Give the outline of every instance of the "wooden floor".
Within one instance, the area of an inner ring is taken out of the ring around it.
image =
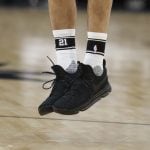
[[[119,12],[114,12],[112,15],[106,56],[110,79],[113,89],[112,94],[108,97],[99,102],[87,111],[74,116],[63,116],[53,113],[41,118],[37,111],[38,105],[48,96],[50,91],[46,91],[41,88],[42,83],[48,78],[40,73],[46,71],[50,68],[50,63],[46,58],[47,55],[55,60],[55,52],[49,23],[48,12],[45,10],[28,10],[14,9],[8,10],[4,9],[0,9],[0,150],[89,150],[150,150],[150,37],[150,14],[141,14],[143,13],[134,14]],[[82,60],[85,52],[86,36],[86,29],[85,12],[80,12],[77,26],[78,30],[78,54],[80,60]]]

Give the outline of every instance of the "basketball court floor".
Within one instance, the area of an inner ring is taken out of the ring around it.
[[[55,54],[54,45],[50,28],[48,14],[47,10],[5,9],[0,8],[0,13],[0,150],[89,150],[150,150],[150,37],[150,15],[145,13],[141,13],[113,12],[110,26],[106,57],[110,80],[113,88],[111,95],[102,100],[97,103],[89,110],[73,116],[65,116],[53,113],[43,117],[39,116],[37,109],[39,104],[49,95],[50,91],[46,91],[42,89],[42,83],[48,79],[54,77],[41,74],[42,71],[48,71],[51,65],[46,57],[47,55],[55,61]],[[78,23],[77,26],[78,30],[77,34],[78,52],[79,60],[82,60],[84,56],[86,40],[86,16],[84,11],[79,13]]]

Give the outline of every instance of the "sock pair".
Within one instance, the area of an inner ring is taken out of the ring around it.
[[[56,51],[57,60],[57,64],[63,67],[67,72],[72,73],[76,72],[77,68],[77,57],[76,53],[75,36],[75,29],[66,29],[62,30],[53,30],[53,34],[55,39]],[[105,50],[106,41],[107,39],[107,35],[106,33],[88,32],[88,36],[87,47],[85,56],[84,60],[84,64],[90,65],[93,69],[95,74],[98,76],[99,76],[102,74],[103,70],[103,62]]]

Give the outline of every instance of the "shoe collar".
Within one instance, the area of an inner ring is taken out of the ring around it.
[[[107,73],[106,64],[106,60],[104,59],[103,63],[103,67],[104,69],[102,75],[100,76],[95,75],[95,74],[92,67],[90,65],[86,65],[80,62],[78,62],[79,66],[81,67],[83,76],[85,77],[89,77],[93,78],[91,77],[98,78],[103,78],[103,75],[104,77]]]
[[[55,73],[57,77],[62,78],[64,78],[66,76],[75,77],[79,77],[81,74],[81,68],[79,65],[77,71],[74,73],[68,73],[66,70],[62,69],[64,68],[59,65],[54,65],[51,67],[54,72]]]

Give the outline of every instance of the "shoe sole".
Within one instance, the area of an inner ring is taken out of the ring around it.
[[[46,110],[38,110],[39,114],[42,116],[46,115],[53,112],[53,108],[52,107]]]
[[[111,86],[110,85],[109,83],[105,88],[96,94],[93,96],[95,97],[93,97],[84,104],[81,106],[72,110],[60,109],[53,106],[53,111],[60,114],[69,115],[74,115],[79,113],[80,111],[84,111],[88,109],[97,102],[101,100],[101,98],[103,98],[109,95],[112,90]]]

